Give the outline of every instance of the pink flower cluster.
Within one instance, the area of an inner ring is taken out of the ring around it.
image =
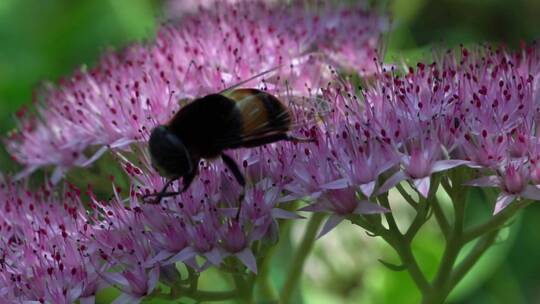
[[[238,271],[258,272],[256,244],[274,244],[279,236],[278,219],[299,219],[292,201],[307,200],[301,211],[330,213],[320,236],[347,219],[363,214],[389,212],[373,200],[406,179],[423,198],[433,194],[432,175],[461,165],[475,169],[479,178],[468,182],[472,186],[499,187],[500,193],[495,209],[497,213],[517,198],[540,199],[540,145],[536,122],[540,119],[540,49],[536,45],[514,52],[489,47],[445,53],[429,65],[421,63],[406,71],[384,70],[373,61],[376,37],[382,29],[381,18],[358,10],[344,11],[323,7],[317,12],[294,6],[266,6],[259,3],[220,4],[213,10],[202,9],[195,15],[185,15],[178,24],[163,27],[153,46],[134,45],[120,54],[108,53],[96,68],[80,71],[48,92],[45,103],[38,105],[39,119],[23,119],[19,133],[7,143],[14,157],[27,166],[26,174],[44,165],[58,165],[55,180],[70,166],[87,166],[109,148],[131,180],[131,187],[126,193],[113,186],[115,196],[109,201],[100,201],[90,192],[88,205],[81,202],[79,190],[70,185],[59,199],[46,187],[37,192],[27,192],[7,180],[0,183],[0,300],[7,303],[33,301],[52,303],[92,302],[98,289],[112,284],[122,292],[116,303],[137,303],[154,291],[160,278],[178,275],[172,265],[182,263],[199,273],[211,266],[221,267],[225,258],[237,258]],[[229,151],[246,177],[247,185],[243,190],[220,161],[202,161],[197,178],[186,192],[155,204],[144,204],[141,196],[160,190],[165,182],[151,167],[144,142],[151,128],[166,121],[187,100],[221,89],[276,66],[282,67],[266,76],[261,85],[289,105],[295,119],[294,135],[314,139],[309,143],[282,142],[255,148]],[[331,73],[325,74],[327,63],[348,67],[359,73],[378,72],[372,87],[359,89]],[[84,152],[89,147],[98,147],[93,156],[87,157]]]
[[[124,50],[121,54],[108,52],[96,67],[81,69],[55,86],[50,86],[44,96],[45,101],[37,105],[38,117],[24,117],[18,130],[7,143],[7,148],[16,160],[27,167],[18,177],[24,176],[43,166],[53,165],[57,167],[52,179],[56,183],[70,166],[88,166],[109,148],[122,148],[133,142],[143,141],[150,128],[158,122],[164,123],[179,107],[178,101],[216,92],[264,71],[279,67],[279,70],[264,76],[268,88],[283,88],[285,83],[292,92],[305,93],[307,87],[316,88],[321,80],[327,80],[324,70],[329,63],[346,66],[365,74],[375,72],[376,49],[380,34],[386,28],[385,19],[370,12],[355,8],[340,9],[324,6],[310,10],[298,5],[267,5],[257,1],[241,1],[233,4],[223,1],[208,9],[202,9],[195,14],[185,16],[177,23],[163,26],[157,34],[155,43],[145,46],[136,44]]]
[[[65,192],[62,199],[56,199],[47,187],[35,192],[23,191],[16,185],[2,179],[0,183],[0,207],[2,211],[0,215],[0,299],[1,303],[24,303],[28,302],[53,303],[72,303],[78,299],[83,303],[93,303],[94,295],[100,286],[98,271],[100,267],[94,254],[95,250],[84,235],[92,228],[87,222],[86,212],[78,197],[78,190],[73,188]]]
[[[396,71],[385,71],[374,87],[364,92],[366,110],[364,123],[368,130],[374,131],[379,140],[388,143],[399,157],[399,170],[385,181],[377,193],[384,193],[401,181],[407,179],[412,181],[421,195],[427,197],[430,190],[430,177],[433,173],[464,165],[477,169],[479,174],[485,176],[467,183],[472,186],[497,187],[501,189],[495,208],[495,213],[499,212],[516,198],[540,199],[537,174],[540,140],[537,122],[540,117],[540,51],[537,44],[515,52],[487,47],[482,47],[472,51],[462,48],[460,54],[448,52],[429,65],[419,63],[415,69],[411,68],[404,75],[398,76]]]

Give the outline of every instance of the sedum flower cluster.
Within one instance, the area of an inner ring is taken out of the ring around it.
[[[287,89],[294,93],[304,93],[325,78],[325,68],[330,63],[342,65],[366,74],[375,72],[376,49],[380,34],[385,28],[384,18],[359,8],[332,8],[329,4],[313,11],[299,6],[269,6],[261,2],[248,1],[235,4],[220,3],[211,9],[204,9],[192,15],[185,16],[177,23],[164,25],[157,34],[156,41],[149,45],[134,44],[120,53],[112,52],[105,54],[98,65],[92,68],[83,67],[68,78],[62,80],[59,86],[50,86],[37,107],[37,117],[26,118],[21,121],[19,129],[7,143],[7,147],[18,162],[26,166],[20,177],[26,175],[43,166],[54,165],[57,169],[51,180],[58,182],[65,171],[72,166],[88,166],[110,148],[122,148],[134,142],[144,141],[147,133],[158,122],[164,122],[179,109],[179,100],[190,99],[219,91],[262,72],[281,67],[287,79]],[[285,90],[279,74],[265,84],[270,88]],[[88,147],[94,147],[94,153],[85,152]]]
[[[60,195],[53,184],[33,192],[5,177],[0,186],[0,298],[3,303],[39,302],[44,303],[92,303],[97,292],[110,285],[122,292],[115,303],[136,303],[147,297],[164,295],[157,283],[171,287],[168,296],[200,299],[194,283],[198,274],[213,266],[245,278],[246,285],[260,269],[267,251],[279,241],[280,222],[303,218],[297,211],[329,215],[318,236],[322,236],[341,222],[392,211],[380,198],[406,180],[421,198],[430,198],[437,189],[432,179],[459,166],[468,166],[476,176],[464,182],[468,185],[500,189],[493,213],[498,213],[515,200],[540,199],[540,144],[536,126],[540,113],[540,50],[536,45],[516,51],[486,47],[437,55],[434,62],[403,69],[381,67],[375,50],[385,19],[362,10],[344,10],[323,6],[315,10],[293,5],[264,5],[258,2],[229,4],[222,1],[211,10],[202,8],[195,14],[187,14],[177,23],[164,25],[151,45],[134,44],[121,53],[108,52],[96,67],[81,70],[48,90],[42,102],[37,104],[37,117],[23,117],[19,131],[6,141],[13,157],[26,167],[19,178],[47,165],[57,166],[51,181],[59,181],[65,171],[74,166],[88,167],[105,152],[111,153],[129,178],[131,188],[123,190],[113,184],[113,198],[103,201],[89,189],[84,200],[79,189],[69,183]],[[261,147],[231,151],[249,182],[244,190],[220,161],[202,161],[198,177],[186,192],[155,204],[144,203],[143,196],[160,190],[166,181],[153,170],[144,144],[152,127],[165,122],[184,104],[195,97],[221,90],[264,71],[269,71],[248,84],[270,91],[290,106],[296,121],[292,134],[313,139],[312,143],[279,142]],[[328,66],[348,70],[362,75],[373,74],[373,85],[361,89]],[[181,264],[189,271],[187,279],[179,270]]]

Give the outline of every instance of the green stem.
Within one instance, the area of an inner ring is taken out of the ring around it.
[[[412,252],[408,238],[401,233],[391,212],[385,214],[387,221],[389,225],[389,229],[385,231],[381,235],[396,251],[417,286],[423,293],[429,289],[429,284],[426,278],[422,272]],[[389,203],[386,196],[379,196],[379,202],[385,207],[389,208]]]
[[[181,288],[169,294],[160,293],[156,293],[151,295],[152,298],[156,298],[170,300],[177,300],[181,298],[189,298],[198,302],[205,301],[222,301],[237,298],[238,294],[236,290],[226,291],[210,291],[198,290],[190,293],[187,289]]]
[[[309,221],[302,240],[298,248],[297,249],[292,261],[288,276],[284,284],[280,299],[280,303],[285,304],[290,303],[293,294],[295,290],[302,272],[305,261],[314,243],[319,228],[325,215],[321,213],[314,213]]]
[[[396,187],[396,188],[407,203],[415,209],[417,209],[418,205],[418,204],[407,192],[403,187],[401,184],[397,184]]]
[[[188,273],[189,287],[188,292],[191,294],[196,292],[198,288],[198,284],[199,274],[196,272],[190,267],[188,267]]]
[[[465,200],[467,191],[461,187],[459,183],[455,183],[453,187],[450,187],[443,178],[442,183],[444,188],[452,199],[454,210],[454,221],[452,229],[447,230],[447,234],[445,234],[446,244],[439,268],[432,284],[431,292],[423,294],[423,303],[442,303],[446,298],[450,291],[445,288],[448,284],[452,270],[464,243],[463,240],[463,231],[465,212],[466,200]]]
[[[409,243],[401,236],[397,238],[393,238],[394,234],[390,233],[389,235],[383,235],[383,238],[395,249],[403,263],[406,267],[411,277],[417,286],[423,294],[429,292],[430,286],[428,281],[423,273],[420,268],[413,254]]]
[[[433,280],[431,292],[424,295],[423,303],[442,303],[448,294],[449,290],[448,291],[442,287],[446,286],[450,278],[450,275],[463,244],[458,236],[453,235],[447,242],[443,256],[441,260],[440,265],[434,280]]]
[[[188,297],[198,302],[207,301],[222,301],[236,298],[238,294],[236,290],[230,291],[223,291],[221,292],[209,291],[198,290],[193,293]]]
[[[384,215],[387,221],[389,228],[390,231],[394,231],[400,235],[401,235],[401,233],[398,226],[396,221],[392,214],[390,205],[389,203],[387,194],[383,194],[378,197],[378,200],[381,205],[389,210],[390,210],[390,212],[386,212]]]
[[[420,201],[416,216],[415,217],[404,236],[405,240],[409,243],[411,243],[414,238],[419,230],[423,225],[426,221],[426,217],[428,212],[428,204],[426,199],[422,198],[421,197]]]
[[[438,224],[445,239],[447,239],[450,233],[450,225],[441,207],[440,202],[434,195],[431,206]]]
[[[477,242],[475,246],[471,251],[455,269],[452,273],[448,287],[449,291],[453,289],[466,274],[476,263],[488,248],[492,245],[496,238],[498,234],[498,230],[489,233],[484,236]]]
[[[261,262],[260,270],[256,279],[259,287],[260,294],[264,300],[273,300],[277,298],[277,293],[270,279],[270,275],[271,257],[275,251],[277,247],[271,247],[267,252],[262,263]]]
[[[511,204],[503,210],[497,214],[492,217],[486,222],[475,227],[470,229],[469,231],[465,233],[464,242],[465,244],[481,236],[499,229],[503,225],[513,216],[520,210],[530,204],[533,201],[527,200],[515,202]]]
[[[256,277],[252,274],[246,278],[242,273],[238,273],[233,275],[233,279],[235,283],[237,292],[237,298],[243,303],[253,303],[253,290],[255,278]]]

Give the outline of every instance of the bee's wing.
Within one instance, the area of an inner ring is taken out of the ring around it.
[[[236,106],[241,115],[243,128],[242,133],[242,139],[262,137],[269,133],[281,132],[285,132],[289,130],[291,123],[291,114],[288,108],[284,105],[277,98],[270,94],[256,89],[245,88],[231,91],[225,95],[236,102]]]
[[[244,142],[286,132],[313,124],[316,124],[323,120],[324,112],[328,107],[328,103],[322,99],[318,98],[317,99],[311,98],[286,96],[289,108],[271,94],[259,90],[246,88],[244,89],[238,89],[222,94],[235,102],[241,114],[242,122],[242,132],[235,138],[222,138],[221,143],[228,146],[236,146],[240,145]]]

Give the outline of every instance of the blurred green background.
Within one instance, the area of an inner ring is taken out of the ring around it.
[[[33,91],[44,81],[54,81],[83,64],[92,65],[104,50],[111,47],[120,48],[130,42],[151,39],[163,15],[163,1],[153,0],[0,0],[0,133],[5,134],[15,126],[14,112],[23,105],[31,104]],[[434,44],[448,46],[487,42],[502,43],[511,47],[518,46],[521,41],[529,42],[540,37],[540,0],[396,0],[386,1],[393,16],[394,30],[387,37],[387,60],[407,59],[414,62],[429,54]],[[380,256],[393,262],[397,260],[388,247],[378,240],[369,238],[348,224],[344,224],[319,242],[306,268],[307,274],[303,282],[304,303],[417,303],[418,295],[407,275],[390,271],[376,261]],[[537,220],[540,216],[540,206],[532,205],[518,218],[505,241],[495,247],[452,297],[451,303],[540,303],[540,234]],[[428,226],[415,243],[419,258],[428,268],[435,263],[441,250],[441,237]],[[0,172],[7,172],[17,170],[1,146],[0,152]],[[279,257],[275,262],[274,272],[279,273]],[[293,227],[293,242],[294,234],[302,227]]]

